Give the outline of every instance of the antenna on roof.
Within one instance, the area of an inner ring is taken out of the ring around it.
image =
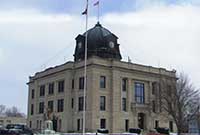
[[[128,57],[128,63],[131,63],[131,60],[129,56]]]

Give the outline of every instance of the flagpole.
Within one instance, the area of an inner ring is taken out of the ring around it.
[[[99,17],[100,13],[99,4],[101,3],[98,3],[98,23],[99,21]]]
[[[87,0],[86,11],[86,20],[85,24],[86,22],[85,30],[86,28],[85,43],[85,52],[84,67],[84,92],[83,96],[84,94],[83,103],[84,101],[83,106],[83,135],[85,135],[85,131],[86,119],[85,121],[86,113],[86,92],[87,78],[87,40],[88,32],[87,34],[88,24],[88,0]]]

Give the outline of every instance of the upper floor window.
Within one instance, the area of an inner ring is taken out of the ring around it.
[[[80,77],[79,80],[79,89],[84,89],[84,77]]]
[[[135,82],[135,99],[136,103],[143,104],[144,104],[145,97],[144,92],[144,83]]]
[[[79,111],[83,111],[84,102],[84,98],[83,97],[79,97],[78,102],[78,109]]]
[[[64,99],[59,99],[57,102],[57,112],[63,112],[64,110]]]
[[[156,92],[157,87],[157,83],[155,82],[153,82],[152,85],[152,94],[153,96]]]
[[[100,88],[106,88],[106,77],[104,76],[100,76]]]
[[[64,92],[64,80],[60,81],[58,83],[58,92]]]
[[[73,110],[74,104],[74,99],[72,97],[71,102],[71,107]]]
[[[167,85],[167,92],[168,96],[171,96],[172,94],[172,86],[171,85]]]
[[[33,88],[31,91],[31,98],[34,99],[35,95],[35,90]]]
[[[35,114],[34,113],[34,104],[31,104],[31,115]]]
[[[72,79],[72,89],[74,89],[74,79]]]
[[[152,95],[154,95],[158,92],[160,85],[159,87],[159,82],[153,82],[152,85]]]
[[[53,106],[54,102],[52,101],[48,101],[48,110],[49,108],[50,112],[53,112],[54,104]]]
[[[126,91],[127,89],[127,78],[123,78],[122,81],[122,91]]]
[[[55,94],[54,93],[54,83],[49,83],[49,95]]]
[[[45,85],[41,85],[40,88],[40,96],[45,96]]]
[[[152,101],[152,110],[155,114],[156,111],[156,108],[155,101]]]
[[[106,97],[104,96],[100,96],[100,111],[105,111],[106,109]]]
[[[125,111],[126,111],[126,98],[122,98],[122,110]]]
[[[44,113],[44,102],[40,102],[39,105],[39,114]]]

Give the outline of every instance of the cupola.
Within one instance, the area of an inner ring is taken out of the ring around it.
[[[117,41],[118,37],[105,28],[98,22],[95,26],[87,31],[87,54],[88,58],[92,56],[95,56],[103,58],[113,59],[117,60],[121,60],[122,57],[121,56],[119,48],[119,45]],[[85,52],[85,43],[86,31],[83,35],[79,34],[76,38],[76,46],[75,50],[74,59],[75,61],[79,61],[84,60]]]

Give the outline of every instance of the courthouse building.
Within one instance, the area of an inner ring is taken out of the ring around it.
[[[102,128],[108,129],[110,133],[125,132],[130,128],[140,128],[146,130],[150,130],[156,127],[166,127],[175,130],[175,125],[166,112],[162,111],[160,97],[162,86],[160,82],[161,79],[167,82],[175,82],[176,80],[175,71],[169,71],[163,68],[158,68],[123,61],[120,53],[120,49],[118,41],[118,37],[105,28],[98,22],[94,27],[88,30],[88,53],[87,68],[86,113],[86,132],[95,132],[97,129]],[[34,129],[42,129],[47,111],[50,112],[50,119],[52,119],[54,124],[54,129],[61,132],[81,132],[83,121],[83,102],[84,74],[84,46],[86,33],[77,36],[74,57],[74,61],[69,61],[61,65],[56,66],[37,73],[29,78],[28,87],[29,92],[28,101],[28,125]],[[134,45],[133,47],[129,49],[134,49]]]

